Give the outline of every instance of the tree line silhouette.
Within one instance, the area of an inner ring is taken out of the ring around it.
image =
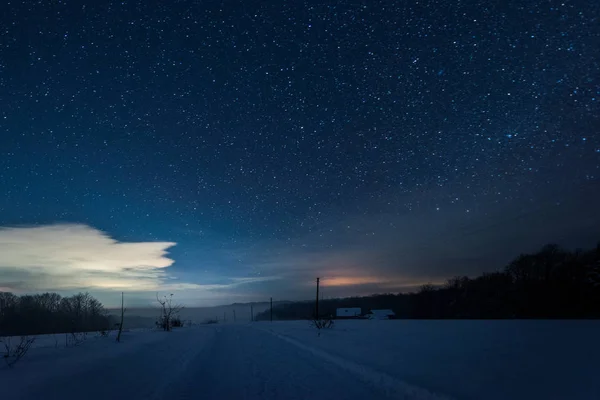
[[[415,293],[379,294],[363,297],[355,297],[323,300],[318,303],[321,315],[335,315],[336,308],[361,307],[363,314],[370,309],[392,309],[398,318],[437,319],[454,318],[491,319],[516,318],[600,318],[600,242],[595,249],[568,251],[554,244],[546,245],[537,253],[520,255],[506,266],[502,271],[484,274],[475,278],[469,278],[465,276],[454,277],[441,286],[424,285]],[[283,320],[312,318],[315,309],[313,300],[279,305],[273,308],[273,318]],[[268,311],[257,315],[256,320],[268,320],[270,316]]]
[[[18,296],[8,292],[0,292],[0,336],[85,332],[105,330],[110,328],[113,322],[100,302],[87,293],[81,293],[68,297],[63,297],[56,293],[49,293]]]

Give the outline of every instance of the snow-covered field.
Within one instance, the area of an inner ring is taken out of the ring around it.
[[[428,320],[352,321],[336,321],[335,327],[317,337],[307,323],[302,321],[267,324],[261,325],[277,334],[361,366],[367,366],[371,372],[379,372],[404,382],[458,399],[600,399],[600,321],[500,320],[478,321],[474,320],[454,321]]]
[[[31,338],[35,338],[35,342],[31,345],[31,349],[50,348],[73,347],[77,346],[82,343],[103,338],[100,332],[88,332],[86,333],[75,333],[77,334],[63,333],[38,335],[30,336]],[[143,332],[150,331],[153,329],[145,328],[137,328],[135,329],[127,329],[126,332]],[[18,343],[20,338],[18,335],[14,337],[8,338],[14,344]],[[115,338],[117,334],[117,330],[111,330],[108,334],[111,338]],[[0,342],[4,339],[0,337]]]
[[[0,399],[97,399],[116,398],[139,399],[369,399],[390,398],[415,399],[600,399],[600,321],[429,321],[397,320],[393,321],[337,321],[333,329],[323,331],[319,337],[306,321],[241,324],[208,325],[166,332],[143,330],[124,333],[122,343],[115,343],[114,338],[92,337],[77,346],[66,348],[49,335],[41,338],[27,356],[11,369],[0,365]]]

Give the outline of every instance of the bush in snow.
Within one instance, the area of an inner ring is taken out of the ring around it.
[[[27,336],[21,336],[18,342],[14,342],[14,337],[10,337],[0,338],[0,342],[3,346],[2,354],[3,352],[3,357],[8,366],[11,367],[21,359],[27,353],[31,346],[35,341],[35,339]]]
[[[319,317],[312,320],[311,321],[311,326],[315,327],[318,331],[318,335],[320,336],[320,331],[323,329],[329,329],[333,328],[334,324],[333,318],[329,317]]]

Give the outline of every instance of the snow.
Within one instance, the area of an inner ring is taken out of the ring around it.
[[[304,345],[361,366],[369,366],[369,373],[378,372],[398,381],[457,399],[600,399],[600,363],[600,346],[597,341],[600,336],[600,321],[497,320],[338,320],[332,330],[324,330],[318,337],[307,322],[301,321],[262,324],[265,330],[300,342]]]
[[[75,341],[81,342],[93,340],[97,340],[103,338],[99,332],[89,332],[85,333],[75,333],[76,340],[71,333],[64,333],[48,334],[29,336],[35,338],[35,342],[31,345],[31,349],[50,348],[76,347]],[[142,332],[149,331],[152,329],[144,328],[138,328],[136,329],[125,329],[124,332]],[[19,342],[20,336],[8,337],[11,343],[15,344]],[[111,330],[108,334],[113,340],[116,336],[117,330]]]
[[[222,399],[372,399],[395,398],[410,400],[473,399],[587,399],[600,398],[599,368],[600,350],[596,340],[600,335],[600,321],[491,321],[339,320],[333,329],[322,331],[319,337],[307,321],[222,324],[178,329],[172,332],[145,330],[124,332],[122,343],[115,343],[114,338],[93,337],[74,347],[56,346],[51,334],[40,338],[28,355],[11,369],[0,365],[0,385],[3,399],[95,399],[116,398],[139,399],[187,398]]]

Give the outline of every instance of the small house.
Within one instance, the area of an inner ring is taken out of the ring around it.
[[[359,308],[337,308],[336,313],[336,318],[356,318],[360,317],[362,312],[361,308],[357,307]]]
[[[395,317],[395,313],[390,309],[379,309],[377,310],[370,310],[366,315],[367,319],[379,320],[394,319]]]

